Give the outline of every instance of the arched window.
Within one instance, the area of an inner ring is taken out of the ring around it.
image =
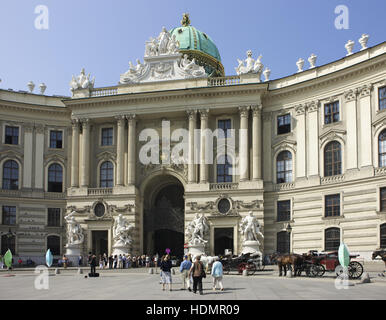
[[[229,155],[225,156],[226,155],[220,155],[222,156],[218,157],[217,164],[217,181],[218,183],[225,182],[232,182],[232,175],[230,174],[232,169],[232,161]]]
[[[109,161],[105,161],[107,162],[103,162],[100,167],[100,187],[103,188],[112,188],[113,186],[113,164]]]
[[[1,238],[1,254],[4,255],[10,248],[11,253],[14,254],[15,254],[15,247],[16,237],[13,235],[2,235]]]
[[[47,251],[49,248],[52,254],[53,255],[60,255],[60,237],[55,235],[52,235],[47,237]]]
[[[332,227],[334,228],[329,228],[325,230],[325,251],[336,251],[339,249],[340,243],[340,229],[338,228]]]
[[[289,253],[290,253],[290,233],[286,231],[282,231],[277,233],[277,252],[282,254]]]
[[[19,185],[19,166],[17,162],[13,160],[9,160],[4,163],[3,170],[3,180],[2,185],[3,189],[12,190],[17,190]]]
[[[341,150],[341,146],[339,142],[335,141],[331,141],[333,142],[328,143],[325,148],[324,151],[324,176],[329,176],[340,175],[342,172]]]
[[[380,133],[378,143],[379,141],[379,167],[386,167],[386,129]]]
[[[380,246],[382,249],[386,249],[386,223],[382,223],[384,224],[380,225]]]
[[[277,166],[277,183],[285,183],[292,182],[292,156],[291,152],[287,151],[283,151],[278,154],[276,162]]]
[[[48,169],[48,192],[63,192],[63,170],[60,164],[55,163],[51,165],[50,165]]]

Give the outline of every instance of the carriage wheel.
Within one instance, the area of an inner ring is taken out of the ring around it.
[[[324,275],[325,271],[325,267],[323,265],[319,264],[313,264],[311,268],[311,273],[312,273],[314,277],[322,277]]]
[[[242,274],[245,269],[247,269],[247,265],[244,261],[243,263],[240,263],[237,268],[238,269],[238,273],[241,274]]]
[[[223,267],[223,273],[226,273],[224,274],[229,275],[230,271],[230,266],[228,265],[224,266]]]
[[[265,265],[261,263],[259,263],[259,265],[258,263],[256,267],[256,264],[255,264],[257,271],[263,271],[265,267]]]
[[[363,272],[363,267],[360,263],[356,261],[353,261],[349,263],[348,270],[349,274],[349,278],[356,279],[360,278]]]
[[[246,266],[248,271],[248,275],[252,275],[257,271],[256,269],[256,265],[253,263],[248,263]]]

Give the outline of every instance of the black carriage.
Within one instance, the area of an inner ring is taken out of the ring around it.
[[[241,275],[245,269],[246,271],[247,269],[248,275],[253,275],[256,271],[260,271],[264,269],[264,265],[261,258],[259,254],[252,255],[249,253],[245,254],[242,254],[238,256],[226,256],[221,259],[221,263],[223,264],[223,270],[224,274],[228,274],[232,271],[237,271]]]

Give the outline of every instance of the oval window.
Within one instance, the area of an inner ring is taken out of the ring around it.
[[[222,214],[227,214],[231,207],[230,202],[229,200],[224,198],[225,199],[221,199],[218,203],[218,211]]]
[[[95,216],[100,217],[102,217],[105,213],[105,208],[104,204],[100,203],[96,204],[96,205],[94,209],[94,212]]]

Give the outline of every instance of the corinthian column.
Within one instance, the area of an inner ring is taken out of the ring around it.
[[[71,187],[75,187],[75,188],[79,187],[79,123],[78,119],[73,119],[72,122],[72,143],[71,164]]]
[[[194,131],[196,128],[196,120],[197,110],[188,110],[187,113],[188,113],[189,123],[189,144],[188,148],[189,152],[188,157],[188,182],[191,183],[196,183],[195,161],[194,150],[195,152],[194,139]]]
[[[244,106],[239,108],[240,114],[240,123],[239,144],[239,163],[240,181],[245,181],[249,179],[249,172],[248,167],[249,157],[248,152],[249,148],[248,141],[248,125],[249,107]]]
[[[125,116],[118,116],[116,117],[117,121],[117,172],[116,183],[119,187],[124,185],[124,172],[123,168],[124,164],[124,140],[125,120]]]
[[[90,155],[90,128],[89,119],[83,119],[82,122],[82,150],[83,154],[81,166],[81,187],[88,187],[89,183],[89,177]]]
[[[208,116],[209,110],[200,110],[201,130],[200,161],[200,183],[207,183],[208,181],[208,166],[206,163],[205,159],[206,145],[205,147],[206,141],[206,130],[208,127]]]
[[[134,185],[135,183],[135,167],[136,139],[135,132],[136,134],[136,125],[135,114],[133,114],[126,116],[126,117],[128,121],[128,185]]]
[[[253,164],[252,168],[253,174],[253,180],[257,180],[262,179],[262,132],[261,115],[262,105],[252,106],[252,112],[253,116],[252,125],[253,126],[252,131],[252,144]]]

